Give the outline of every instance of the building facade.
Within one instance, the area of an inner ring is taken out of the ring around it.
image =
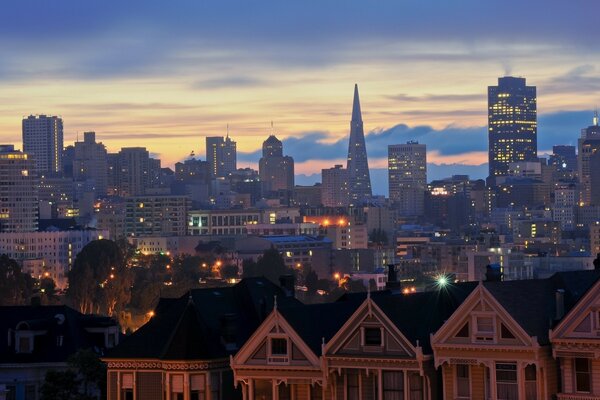
[[[283,143],[273,135],[263,142],[262,156],[259,162],[259,176],[262,186],[262,191],[263,197],[275,197],[279,191],[291,192],[294,188],[294,161],[292,157],[288,156],[283,156]]]
[[[510,162],[531,161],[537,161],[537,121],[536,86],[526,86],[526,78],[507,77],[498,78],[498,86],[488,86],[488,128],[489,150],[489,175],[491,179],[508,174]]]
[[[73,170],[73,180],[80,181],[88,181],[94,189],[96,196],[103,196],[107,194],[108,162],[106,147],[101,143],[96,142],[95,136],[95,132],[84,132],[84,141],[75,143],[74,149]]]
[[[343,165],[336,165],[332,168],[326,169],[322,169],[321,203],[324,207],[348,207],[350,202],[349,200],[348,183],[348,171],[341,166]]]
[[[35,170],[34,162],[28,154],[15,150],[13,145],[0,145],[0,232],[35,232],[38,227],[38,192],[37,187],[38,181]]]
[[[190,200],[188,196],[164,195],[158,196],[136,196],[125,198],[125,229],[127,236],[181,236],[186,235],[187,231],[188,212],[190,207]]]
[[[371,198],[372,192],[367,152],[366,148],[360,102],[359,97],[358,86],[355,84],[351,123],[350,121],[350,129],[348,153],[346,170],[348,174],[348,189],[350,200],[350,204],[356,206],[361,206]]]
[[[210,174],[212,178],[222,177],[226,177],[231,173],[237,170],[237,153],[236,142],[230,139],[228,134],[225,139],[221,136],[215,137],[206,137],[206,160],[209,166]]]
[[[416,142],[410,141],[405,144],[393,145],[388,145],[388,171],[389,193],[390,200],[393,202],[401,215],[416,216],[423,215],[424,207],[424,198],[427,187],[426,145]]]
[[[31,115],[22,120],[22,129],[23,151],[31,156],[35,163],[35,169],[38,174],[58,173],[62,172],[63,132],[63,123],[62,118],[56,116],[36,115],[38,116]]]

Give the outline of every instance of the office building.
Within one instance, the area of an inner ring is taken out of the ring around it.
[[[394,204],[400,215],[411,216],[418,216],[423,214],[424,206],[424,196],[427,184],[426,149],[426,145],[414,141],[410,141],[405,144],[391,145],[388,146],[388,165],[389,195],[390,199]]]
[[[107,185],[108,165],[107,152],[105,146],[101,143],[96,142],[95,137],[95,132],[84,132],[84,142],[76,142],[74,148],[73,171],[73,180],[78,181],[87,181],[94,189],[96,196],[104,196],[107,192]]]
[[[153,196],[148,195],[144,196],[132,196],[125,199],[125,229],[127,236],[184,236],[187,232],[187,225],[188,211],[190,207],[190,200],[188,196],[162,195]]]
[[[348,171],[341,166],[343,165],[336,165],[332,168],[326,169],[322,169],[322,178],[321,195],[322,205],[326,207],[348,207],[349,203],[348,182]]]
[[[369,201],[372,195],[371,183],[368,162],[360,103],[358,90],[358,86],[355,84],[352,114],[347,162],[348,186],[350,205],[359,206]]]
[[[600,147],[600,129],[598,115],[596,113],[590,126],[581,130],[581,136],[578,140],[578,164],[580,187],[580,205],[587,206],[593,204],[592,193],[592,177],[600,172],[596,171],[592,168],[592,160],[597,154]],[[595,199],[596,204],[600,199]]]
[[[221,177],[225,177],[237,170],[237,159],[236,142],[230,139],[228,134],[225,139],[221,136],[215,137],[206,137],[206,160],[209,165],[210,173],[212,178]]]
[[[0,145],[0,232],[29,232],[36,231],[38,227],[38,205],[37,180],[34,168],[34,163],[28,154],[15,150],[13,145]]]
[[[120,153],[108,155],[108,193],[121,196],[137,196],[145,194],[146,190],[155,186],[160,173],[160,160],[150,158],[149,153],[145,147],[129,147],[121,149]]]
[[[489,178],[495,182],[495,177],[507,175],[510,162],[537,161],[537,125],[536,86],[526,86],[526,78],[506,77],[498,78],[498,86],[488,86],[488,126],[489,148]]]
[[[40,174],[55,173],[62,173],[63,133],[63,122],[60,117],[54,116],[39,115],[37,116],[32,115],[22,120],[22,129],[23,151],[34,159],[36,172]]]
[[[262,153],[262,157],[259,161],[259,176],[262,186],[263,197],[272,198],[280,191],[292,191],[294,187],[294,161],[292,157],[288,156],[283,156],[283,143],[272,134],[263,142]]]

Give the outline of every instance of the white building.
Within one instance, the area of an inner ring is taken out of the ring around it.
[[[321,202],[326,207],[347,207],[349,204],[348,179],[348,171],[341,165],[336,165],[332,168],[322,170]]]
[[[22,121],[22,130],[23,150],[32,157],[35,162],[36,171],[40,174],[62,172],[63,131],[63,122],[60,117],[43,115],[35,116],[31,115]]]
[[[0,254],[6,254],[11,258],[16,260],[27,268],[31,268],[30,273],[40,273],[39,262],[43,263],[43,272],[48,274],[55,282],[58,287],[63,288],[67,286],[67,275],[73,264],[76,256],[86,244],[92,241],[108,237],[108,231],[87,229],[89,230],[57,231],[31,232],[6,232],[0,233]],[[41,276],[33,276],[37,279]]]

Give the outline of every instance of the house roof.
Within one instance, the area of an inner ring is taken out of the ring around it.
[[[103,328],[117,325],[116,321],[108,317],[92,315],[84,315],[69,307],[63,305],[59,306],[6,306],[0,307],[0,335],[4,339],[0,341],[0,363],[44,363],[66,362],[69,357],[80,349],[93,348],[100,353],[104,350],[104,335],[88,331],[87,328]],[[37,331],[33,343],[33,351],[29,353],[18,353],[15,348],[15,334],[16,330],[25,331]]]
[[[264,277],[244,279],[234,286],[218,288],[194,289],[178,299],[161,299],[154,312],[154,317],[109,353],[106,358],[182,360],[214,359],[228,356],[231,352],[241,347],[273,308],[275,295],[279,304],[284,306],[301,304],[295,298],[285,296],[284,291]],[[233,327],[235,344],[229,351],[223,338],[225,319]]]

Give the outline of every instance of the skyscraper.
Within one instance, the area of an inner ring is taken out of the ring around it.
[[[278,191],[283,190],[292,191],[294,187],[294,161],[292,157],[288,156],[283,156],[283,149],[282,142],[273,135],[270,135],[263,143],[262,152],[263,156],[259,161],[259,175],[262,186],[263,196],[268,197],[274,197]]]
[[[228,134],[225,139],[221,136],[213,137],[206,137],[206,159],[209,165],[211,176],[212,178],[221,177],[225,177],[237,170],[237,159],[236,142],[230,139]]]
[[[371,197],[372,193],[367,154],[364,135],[363,124],[359,98],[358,87],[355,83],[352,116],[351,122],[347,163],[349,196],[351,205],[361,205],[368,201]]]
[[[348,186],[348,171],[341,166],[343,165],[336,165],[332,168],[326,169],[322,169],[321,204],[326,207],[347,207],[349,203]]]
[[[0,232],[32,232],[38,229],[38,206],[37,179],[35,173],[33,160],[25,153],[15,150],[13,145],[0,145]]]
[[[537,125],[536,86],[526,86],[526,78],[502,77],[498,79],[498,86],[488,86],[488,126],[489,148],[489,176],[493,182],[497,176],[507,176],[510,162],[531,161],[537,161]]]
[[[389,197],[397,209],[400,215],[413,216],[418,216],[423,214],[424,208],[424,198],[427,182],[426,153],[426,145],[416,142],[410,141],[405,144],[388,145],[388,169]]]
[[[578,169],[580,185],[580,203],[586,206],[600,202],[600,198],[592,199],[592,191],[593,175],[598,175],[600,172],[593,169],[593,165],[598,162],[592,162],[594,158],[600,156],[600,127],[597,113],[596,113],[590,126],[581,130],[581,136],[578,140]]]
[[[23,151],[33,158],[35,164],[36,172],[40,174],[53,173],[58,173],[62,172],[63,132],[63,122],[60,117],[43,115],[35,116],[31,115],[22,121],[22,129]]]
[[[84,132],[84,141],[75,143],[74,149],[73,170],[73,179],[76,181],[87,181],[94,187],[96,196],[103,196],[107,194],[108,161],[107,156],[107,152],[105,146],[101,143],[96,142],[95,137],[95,132]]]

